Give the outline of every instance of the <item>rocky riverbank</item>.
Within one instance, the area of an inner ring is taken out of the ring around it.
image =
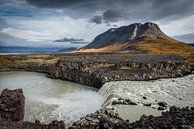
[[[54,78],[58,78],[71,81],[90,86],[94,87],[99,88],[106,82],[114,81],[131,80],[135,80],[139,81],[146,80],[151,80],[161,78],[176,77],[185,75],[191,73],[194,68],[192,64],[186,62],[178,56],[174,55],[163,55],[141,54],[119,53],[92,53],[88,54],[68,53],[67,54],[49,55],[5,55],[0,57],[0,71],[6,71],[21,70],[47,73],[50,77]]]
[[[155,128],[162,129],[190,129],[194,128],[194,109],[193,107],[189,108],[190,107],[180,109],[175,107],[171,107],[169,111],[165,112],[162,113],[162,116],[155,117],[151,116],[147,116],[143,115],[138,121],[131,123],[128,120],[126,121],[118,117],[118,114],[115,114],[112,109],[107,110],[103,109],[87,115],[76,122],[68,129],[141,129],[157,129]],[[21,89],[16,90],[12,90],[4,89],[0,97],[0,128],[3,129],[65,129],[65,125],[63,121],[54,121],[47,125],[40,123],[37,119],[34,124],[31,122],[23,121],[25,101],[25,98]]]

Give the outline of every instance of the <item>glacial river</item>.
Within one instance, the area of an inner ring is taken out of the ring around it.
[[[14,89],[18,88],[22,88],[24,92],[26,99],[26,103],[25,107],[26,111],[25,116],[25,120],[29,121],[33,121],[37,119],[45,123],[51,122],[53,120],[64,120],[66,124],[71,124],[75,121],[79,119],[89,113],[92,113],[101,108],[103,101],[103,97],[97,94],[97,89],[96,89],[75,83],[70,82],[56,79],[52,79],[45,77],[45,74],[38,73],[32,72],[0,72],[0,91],[5,88]]]
[[[87,114],[92,113],[101,108],[105,105],[116,108],[120,116],[125,119],[128,119],[132,122],[140,118],[140,116],[144,114],[149,115],[159,115],[162,113],[157,110],[150,107],[145,107],[141,105],[143,103],[150,102],[152,103],[164,101],[168,103],[168,105],[173,106],[173,105],[181,107],[188,106],[194,106],[194,74],[183,77],[172,79],[161,79],[153,81],[123,81],[111,82],[105,83],[101,89],[98,92],[97,89],[71,82],[57,79],[51,79],[46,77],[45,74],[40,73],[28,72],[0,72],[0,91],[5,88],[13,89],[22,88],[26,99],[25,111],[26,110],[25,116],[25,120],[34,122],[33,121],[37,119],[44,123],[48,123],[54,120],[64,120],[67,126],[71,124],[75,121],[79,119]],[[112,99],[115,100],[115,98],[126,98],[140,104],[137,106],[127,105],[119,105],[113,106],[108,104]],[[147,97],[146,101],[143,97]]]

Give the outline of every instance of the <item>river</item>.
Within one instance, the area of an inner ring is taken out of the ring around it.
[[[101,108],[103,101],[103,97],[97,93],[97,89],[96,89],[75,83],[56,79],[51,79],[46,77],[45,74],[32,72],[0,72],[0,91],[5,88],[14,89],[18,88],[22,88],[24,92],[26,99],[25,112],[25,120],[34,122],[37,119],[44,123],[48,123],[54,120],[64,120],[66,124],[71,124],[75,121],[79,119],[89,113],[92,113]]]
[[[108,107],[115,108],[123,119],[128,119],[132,122],[138,120],[142,114],[151,115],[160,115],[161,111],[147,107],[141,105],[148,102],[155,104],[154,103],[163,101],[168,103],[168,105],[173,106],[173,105],[181,107],[188,106],[194,106],[194,74],[178,78],[160,79],[152,81],[123,81],[111,82],[105,83],[99,91],[97,89],[71,82],[57,79],[51,79],[46,77],[45,74],[32,72],[0,72],[0,91],[6,88],[13,89],[22,88],[24,92],[26,98],[25,115],[25,120],[34,122],[37,119],[44,123],[48,123],[54,120],[64,120],[67,126],[71,125],[74,122],[87,114],[92,113],[99,109],[103,107]],[[110,101],[116,98],[126,98],[138,103],[138,106],[126,105],[110,105]],[[148,99],[143,99],[145,97]]]

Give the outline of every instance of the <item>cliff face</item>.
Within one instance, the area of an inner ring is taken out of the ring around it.
[[[59,59],[58,57],[49,57],[45,58],[36,56],[36,58],[32,56],[30,61],[22,58],[18,55],[19,56],[10,56],[2,57],[1,60],[4,60],[4,63],[0,63],[0,71],[15,70],[22,70],[47,73],[50,77],[54,78],[58,78],[71,81],[90,86],[94,87],[99,88],[106,82],[112,81],[131,80],[149,80],[161,78],[182,76],[188,74],[192,72],[193,68],[190,64],[183,61],[180,57],[173,55],[162,55],[140,54],[133,55],[122,53],[113,53],[111,54],[96,53],[92,54],[66,54]]]
[[[186,74],[191,73],[192,69],[191,65],[181,60],[178,56],[166,55],[129,55],[118,54],[113,57],[112,54],[99,54],[95,55],[77,55],[76,59],[71,56],[67,56],[60,60],[56,64],[56,69],[54,73],[51,73],[51,76],[55,78],[59,78],[76,82],[86,85],[92,86],[98,88],[99,88],[106,82],[112,81],[131,80],[149,80],[161,78],[172,77],[182,76]]]

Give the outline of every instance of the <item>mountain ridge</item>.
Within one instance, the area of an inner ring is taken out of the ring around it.
[[[187,59],[190,58],[193,60],[194,50],[194,48],[189,45],[185,43],[172,38],[165,34],[160,28],[157,24],[151,22],[147,22],[143,24],[139,23],[135,23],[128,26],[123,26],[116,28],[112,28],[94,38],[94,40],[89,44],[73,52],[89,53],[94,52],[114,52],[129,51],[129,52],[133,51],[145,53],[160,54],[175,54]]]
[[[118,43],[127,43],[125,42],[132,43],[138,41],[139,41],[145,38],[154,40],[158,40],[156,39],[163,36],[166,36],[161,30],[157,24],[149,22],[148,22],[144,24],[139,23],[135,23],[128,26],[122,26],[118,28],[112,28],[105,32],[99,35],[95,38],[94,39],[91,43],[82,48],[82,49],[99,48],[105,47],[109,45],[112,45]]]

